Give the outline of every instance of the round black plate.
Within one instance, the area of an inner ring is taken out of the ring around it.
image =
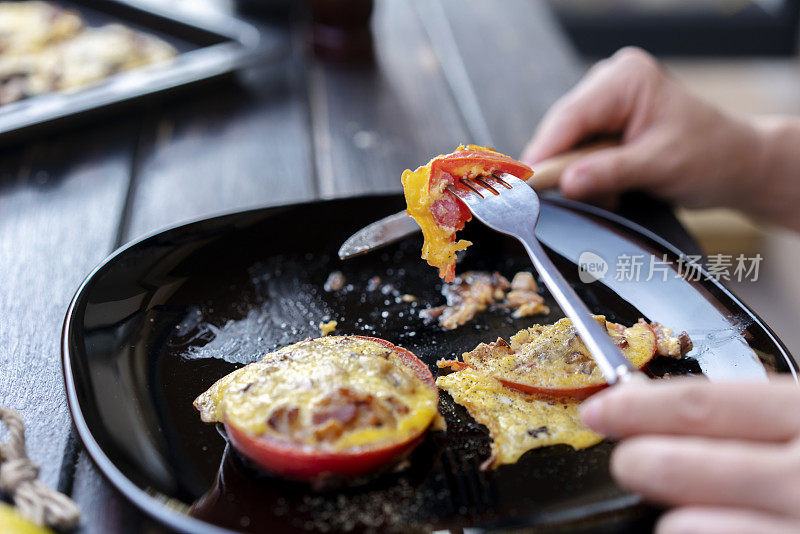
[[[422,531],[434,529],[536,527],[543,530],[623,525],[647,513],[637,499],[616,487],[608,475],[609,442],[579,452],[562,445],[528,452],[518,463],[485,473],[477,468],[489,451],[488,433],[444,393],[440,407],[449,425],[446,433],[431,433],[410,459],[410,467],[349,486],[320,491],[260,474],[230,450],[216,426],[201,423],[191,401],[218,378],[269,351],[319,333],[318,322],[331,318],[339,322],[336,334],[374,334],[413,351],[435,370],[435,360],[454,357],[480,343],[508,336],[534,322],[549,323],[561,317],[550,296],[551,316],[514,320],[501,311],[489,311],[465,327],[449,332],[422,322],[417,313],[422,307],[442,303],[438,274],[419,259],[420,239],[415,237],[368,255],[341,263],[335,252],[344,239],[366,224],[403,208],[400,196],[377,196],[240,212],[176,227],[138,241],[116,252],[87,278],[69,307],[63,335],[63,362],[68,399],[77,430],[93,460],[113,485],[144,511],[172,527],[187,532],[258,531]],[[603,283],[579,284],[575,261],[582,251],[591,251],[611,261],[621,254],[640,253],[674,260],[680,252],[637,226],[604,212],[568,203],[545,201],[537,232],[555,261],[593,310],[623,324],[645,317],[691,333],[696,345],[689,360],[656,360],[650,369],[656,374],[705,373],[711,380],[735,378],[765,379],[767,371],[795,373],[795,365],[787,351],[759,319],[719,284],[705,279],[693,283],[679,278],[633,282],[614,281],[613,264]],[[507,276],[531,266],[520,244],[474,223],[464,233],[473,243],[458,269],[498,270]],[[330,271],[343,270],[350,290],[327,294],[322,287]],[[377,275],[397,291],[368,290],[368,280]],[[416,304],[396,298],[401,292],[418,296]]]

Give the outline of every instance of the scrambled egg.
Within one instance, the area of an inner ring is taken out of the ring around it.
[[[385,345],[369,339],[349,336],[329,336],[305,340],[279,350],[224,377],[196,399],[195,404],[205,422],[224,422],[257,436],[268,436],[334,451],[367,448],[389,442],[401,442],[428,428],[438,416],[438,392],[406,367],[398,354]]]
[[[484,468],[495,468],[501,465],[514,463],[527,451],[535,448],[558,444],[567,444],[579,450],[600,443],[603,437],[587,428],[582,422],[578,412],[580,402],[572,400],[559,400],[530,396],[505,387],[497,380],[470,368],[439,377],[436,381],[438,386],[449,393],[456,402],[466,407],[471,415],[477,422],[486,426],[493,441],[491,457],[484,463]]]

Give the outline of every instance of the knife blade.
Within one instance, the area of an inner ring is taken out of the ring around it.
[[[421,231],[420,227],[404,210],[374,222],[358,231],[346,240],[340,248],[338,254],[341,259],[346,259],[366,253],[372,250],[395,242]]]
[[[398,241],[421,231],[419,226],[404,210],[374,222],[358,231],[345,241],[337,253],[342,260],[363,254]],[[574,150],[566,152],[537,164],[536,173],[526,182],[539,192],[556,187],[558,179],[565,168],[573,162],[587,154],[607,148],[619,145],[619,139],[604,138],[585,144]]]

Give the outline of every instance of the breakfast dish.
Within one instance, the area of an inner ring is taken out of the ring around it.
[[[239,365],[308,336],[319,336],[318,323],[331,318],[340,321],[336,331],[382,337],[408,348],[429,365],[503,336],[545,321],[532,318],[510,321],[490,314],[478,314],[471,325],[454,331],[425,327],[408,306],[378,292],[365,291],[366,281],[377,274],[423,303],[443,299],[433,287],[434,270],[418,258],[422,240],[407,240],[387,248],[388,263],[380,253],[341,263],[335,261],[338,244],[363,225],[402,208],[404,199],[390,195],[342,199],[233,213],[170,229],[116,252],[80,289],[66,319],[62,353],[67,396],[81,441],[87,443],[87,452],[116,491],[176,531],[191,532],[224,528],[234,532],[360,531],[403,532],[486,528],[567,530],[575,524],[558,518],[579,518],[598,528],[617,529],[621,517],[641,518],[641,510],[613,481],[607,467],[612,446],[607,441],[575,452],[570,444],[545,447],[523,455],[516,463],[478,473],[479,464],[490,456],[491,439],[485,429],[443,390],[439,407],[447,422],[447,433],[431,432],[410,455],[403,470],[388,469],[357,485],[345,484],[326,491],[259,473],[220,435],[219,425],[203,423],[192,404],[196,397]],[[781,373],[798,368],[764,324],[713,279],[677,280],[668,292],[636,291],[621,295],[596,283],[584,286],[582,294],[595,306],[630,326],[641,316],[656,318],[666,325],[689,328],[701,359],[654,357],[647,369],[654,376],[704,373],[711,381],[727,380],[734,374],[745,380],[764,380],[766,355]],[[542,220],[563,222],[566,214],[580,216],[580,226],[568,228],[573,250],[604,250],[608,257],[636,253],[674,256],[666,242],[643,235],[620,219],[606,219],[560,199],[542,199]],[[514,240],[476,225],[467,228],[476,242],[492,236],[497,254],[480,260],[480,269],[511,274],[530,268],[529,259]],[[224,464],[215,513],[190,518],[190,507],[210,491]],[[570,281],[579,285],[578,254],[561,249],[557,261]],[[354,290],[326,293],[321,288],[332,270],[340,270]],[[542,240],[552,242],[563,236],[564,225],[542,225]],[[224,260],[209,277],[209,257]],[[752,322],[731,324],[741,317],[753,317]],[[526,427],[543,438],[543,429]]]
[[[516,273],[510,282],[498,272],[491,273],[478,271],[468,271],[456,277],[452,283],[442,285],[442,293],[446,299],[446,305],[428,308],[420,311],[420,316],[430,320],[437,319],[440,326],[447,330],[452,330],[469,322],[479,313],[494,305],[501,306],[512,311],[512,317],[517,318],[549,313],[549,309],[544,303],[544,299],[538,292],[538,287],[534,278],[530,272],[523,271]]]
[[[473,368],[468,367],[437,378],[436,384],[449,394],[455,402],[467,408],[470,415],[479,423],[487,427],[492,441],[490,457],[481,464],[483,470],[515,463],[526,452],[532,449],[559,444],[569,445],[578,450],[593,446],[604,438],[584,425],[578,413],[579,401],[575,399],[558,399],[526,394],[520,391],[506,387],[498,380]]]
[[[302,341],[266,355],[262,360],[249,364],[220,379],[193,402],[204,422],[222,422],[231,443],[238,451],[261,467],[275,474],[298,479],[315,479],[322,476],[337,475],[348,477],[359,476],[388,465],[411,451],[431,426],[438,421],[438,392],[428,367],[411,353],[384,340],[359,336],[328,336]]]
[[[569,319],[564,318],[551,325],[535,325],[516,334],[507,341],[501,338],[489,344],[482,343],[473,350],[462,355],[462,361],[442,360],[438,362],[439,366],[460,369],[469,367],[494,378],[509,387],[526,393],[545,395],[552,397],[582,399],[608,386],[589,351],[580,338]],[[671,330],[658,325],[660,334],[649,324],[642,320],[630,327],[607,321],[604,316],[595,316],[596,320],[604,325],[613,341],[636,367],[642,369],[657,355],[681,357],[692,348],[686,334],[682,332],[683,344],[676,338]],[[678,354],[658,350],[659,346],[673,348],[678,345]]]
[[[526,165],[490,148],[473,145],[461,145],[453,153],[438,156],[414,171],[405,170],[401,178],[407,206],[407,213],[416,220],[422,230],[424,238],[422,256],[430,265],[439,269],[440,276],[447,282],[454,282],[456,253],[467,248],[471,243],[465,240],[456,240],[456,234],[471,218],[471,214],[464,204],[445,191],[446,186],[465,179],[498,172],[508,173],[526,181],[534,172]]]
[[[169,60],[178,53],[171,45],[156,37],[115,23],[99,27],[88,27],[77,13],[43,2],[0,2],[0,105],[51,92],[73,90],[104,79],[114,74]]]
[[[449,393],[455,402],[465,406],[474,419],[488,428],[492,441],[491,455],[482,467],[489,468],[516,462],[527,450],[555,444],[567,444],[578,450],[601,442],[602,437],[586,427],[581,420],[578,411],[581,400],[607,385],[589,352],[575,331],[570,320],[565,318],[552,325],[535,325],[512,336],[509,343],[501,338],[490,344],[482,343],[472,351],[464,354],[461,361],[438,361],[439,368],[451,368],[457,371],[438,377],[435,384]],[[654,328],[642,320],[630,327],[606,321],[602,315],[594,318],[605,325],[610,337],[634,365],[643,369],[656,354],[672,357],[681,357],[692,348],[685,332],[680,337],[685,340],[682,346],[671,330],[658,325],[660,334],[656,334]],[[659,344],[664,348],[680,347],[678,355],[658,351]]]

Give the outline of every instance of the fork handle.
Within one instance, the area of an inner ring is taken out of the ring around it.
[[[603,138],[588,143],[582,144],[577,148],[544,160],[535,165],[534,173],[532,177],[527,180],[527,183],[537,191],[543,191],[557,187],[560,177],[566,168],[574,162],[589,154],[612,147],[619,146],[620,142],[618,139],[610,138]]]
[[[592,316],[588,308],[552,262],[533,233],[531,235],[517,236],[524,246],[542,280],[580,335],[583,342],[587,346],[606,380],[610,384],[648,380],[646,376],[633,365],[612,341],[606,330]]]

